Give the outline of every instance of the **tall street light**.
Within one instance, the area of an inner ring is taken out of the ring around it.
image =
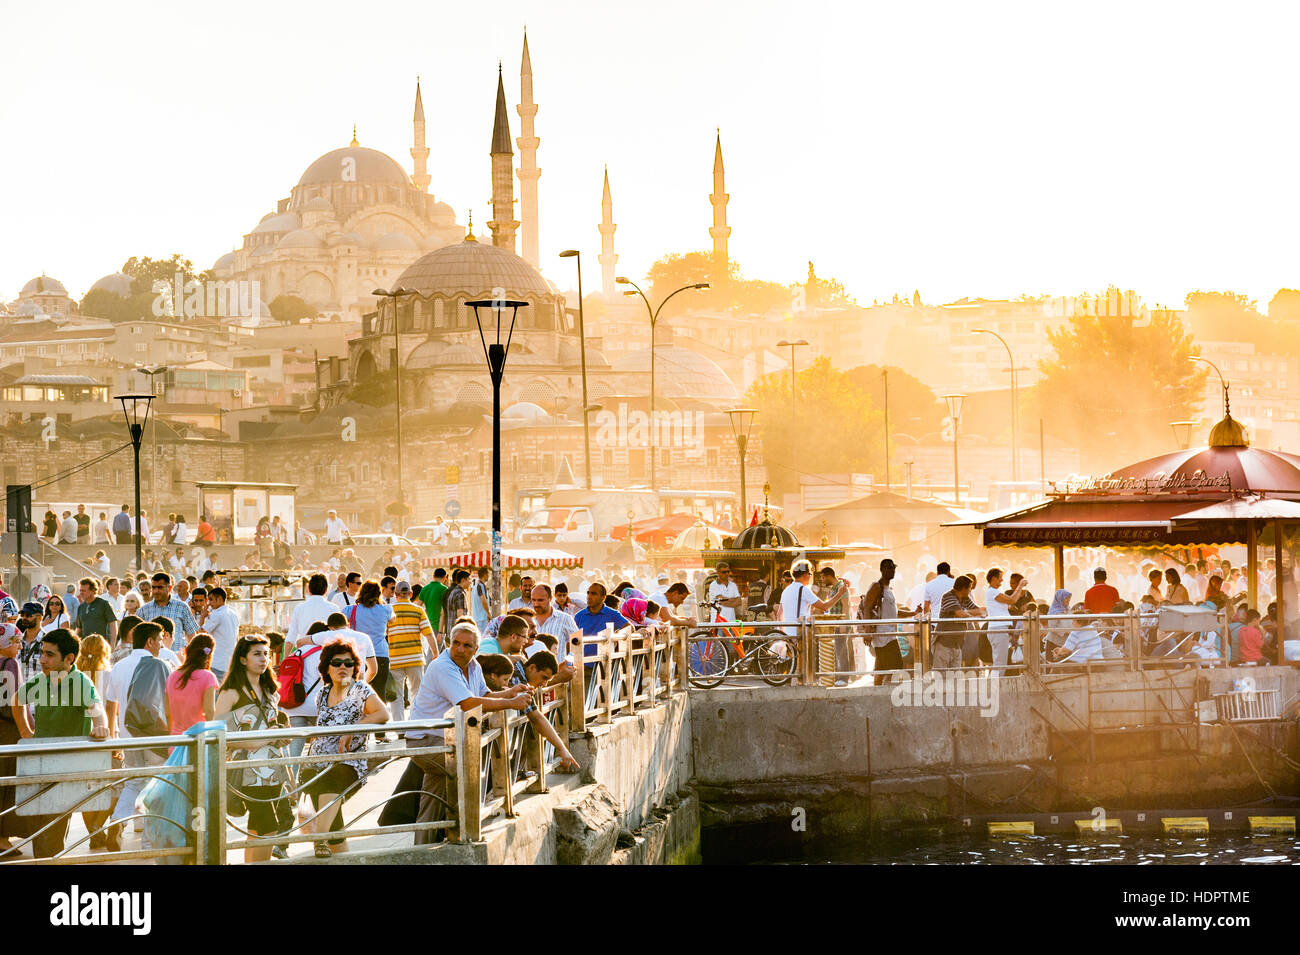
[[[158,413],[154,413],[152,432],[152,448],[150,458],[151,490],[151,507],[156,521],[158,512],[158,487],[157,464],[158,453],[157,430],[157,423]],[[159,393],[155,386],[155,376],[169,371],[168,366],[162,365],[138,366],[136,370],[148,376],[150,380],[151,397],[157,397]]]
[[[1009,345],[1001,335],[987,328],[975,328],[973,332],[989,334],[998,339],[1006,351],[1010,365],[1012,413],[1011,420],[1012,481],[1019,481],[1018,456],[1018,406],[1016,373],[1013,355]]]
[[[650,437],[650,487],[652,491],[657,490],[656,479],[657,427],[655,420],[655,331],[659,314],[666,303],[677,294],[683,291],[695,289],[710,289],[709,283],[695,283],[676,289],[663,299],[657,308],[652,308],[646,295],[636,284],[626,277],[618,276],[615,283],[633,286],[631,290],[623,291],[626,296],[640,295],[646,305],[650,320],[651,334],[650,361],[650,405],[649,415]]]
[[[597,414],[603,410],[603,405],[600,403],[585,404],[583,408],[584,428],[589,427],[588,420],[589,416],[593,414]],[[591,470],[590,458],[588,455],[588,487],[591,488]],[[602,471],[602,481],[604,480]]]
[[[394,362],[396,397],[396,425],[398,504],[405,507],[402,434],[401,379],[400,371],[402,363],[400,351],[400,297],[416,294],[417,291],[398,286],[391,291],[376,289],[371,292],[373,296],[390,299],[393,313],[395,350]]]
[[[492,582],[491,606],[494,617],[500,612],[501,594],[501,417],[500,390],[518,309],[529,306],[527,302],[503,299],[468,301],[467,305],[473,309],[493,387],[493,429],[492,542]],[[480,309],[487,310],[487,322],[495,340],[489,345],[484,328],[484,316],[480,314]],[[508,324],[505,328],[505,343],[502,344],[503,319],[502,312],[510,308]]]
[[[791,351],[790,365],[792,433],[791,469],[796,489],[800,488],[797,463],[797,441],[798,435],[797,431],[796,408],[795,348],[810,344],[805,340],[801,339],[794,341],[781,340],[776,343],[776,347],[789,347]]]
[[[135,550],[135,566],[137,574],[142,571],[142,541],[141,537],[142,523],[140,517],[141,498],[140,489],[140,451],[144,427],[148,418],[153,395],[128,394],[115,397],[121,402],[132,443],[134,459],[134,491],[136,524],[134,536]]]
[[[757,410],[750,408],[735,408],[727,411],[738,447],[740,466],[740,527],[742,528],[749,523],[749,514],[747,506],[746,478],[745,469],[747,446]]]
[[[889,429],[888,394],[888,368],[883,368],[881,374],[883,385],[884,409],[884,442],[886,485],[886,493],[892,490],[892,480],[891,476],[889,442],[890,438]]]
[[[950,394],[942,396],[948,405],[950,417],[952,421],[953,433],[954,485],[954,504],[960,506],[958,460],[958,435],[961,413],[964,401],[966,397],[964,394]]]
[[[585,329],[582,288],[580,251],[571,249],[560,252],[560,257],[575,257],[577,266],[578,300],[582,393],[584,444],[585,477],[587,490],[592,488],[592,470],[589,423],[589,418],[586,410],[589,406],[585,341]]]

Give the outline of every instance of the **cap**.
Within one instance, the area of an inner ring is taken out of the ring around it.
[[[39,603],[32,602],[27,602],[20,608],[20,614],[43,616],[44,610]]]
[[[406,581],[398,581],[395,588],[395,593],[401,594],[402,593],[408,593],[412,592],[412,587],[410,583]]]

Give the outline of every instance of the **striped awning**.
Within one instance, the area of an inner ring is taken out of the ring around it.
[[[538,568],[543,569],[580,569],[583,565],[583,557],[559,550],[550,549],[528,550],[502,549],[502,569]],[[445,556],[423,558],[421,566],[427,568],[439,566],[479,568],[491,566],[491,549]]]

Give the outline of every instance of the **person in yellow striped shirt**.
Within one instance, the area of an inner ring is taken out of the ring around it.
[[[397,691],[397,698],[393,704],[393,719],[401,722],[405,717],[404,690],[409,685],[412,702],[418,692],[425,666],[423,645],[426,641],[434,658],[441,650],[424,609],[412,600],[412,588],[409,582],[399,581],[395,589],[395,600],[392,606],[393,615],[387,625],[390,674]]]

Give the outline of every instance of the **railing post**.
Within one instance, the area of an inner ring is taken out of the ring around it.
[[[1023,654],[1026,671],[1036,680],[1040,679],[1041,664],[1042,626],[1037,609],[1026,610],[1024,617],[1025,621],[1025,630]]]
[[[527,746],[527,762],[535,774],[535,778],[527,791],[533,793],[544,793],[548,791],[546,779],[545,750],[546,741],[539,733],[529,732],[525,737],[525,746]]]
[[[503,798],[503,811],[506,817],[514,817],[512,778],[511,768],[512,764],[510,747],[509,717],[511,710],[498,710],[486,716],[488,728],[500,728],[499,746],[493,748],[491,760],[492,767],[493,795]]]
[[[817,667],[817,649],[810,620],[804,619],[798,622],[798,638],[799,658],[801,662],[801,672],[800,681],[803,686],[814,686]]]
[[[688,635],[686,628],[675,627],[674,632],[676,640],[674,647],[677,655],[676,664],[676,687],[672,686],[670,680],[670,695],[674,690],[683,691],[688,687],[689,646]]]
[[[467,711],[457,708],[456,717],[455,759],[458,815],[458,842],[478,842],[481,837],[482,790],[481,741],[481,725],[483,714],[480,706]]]
[[[656,706],[658,702],[657,684],[658,680],[658,642],[659,630],[657,627],[649,630],[647,634],[648,646],[648,651],[643,672],[645,678],[648,682],[647,699],[647,705],[651,707]]]
[[[585,650],[582,631],[578,631],[569,640],[575,662],[575,674],[568,684],[569,737],[585,732],[586,715]]]
[[[635,630],[629,627],[624,629],[623,643],[624,651],[624,667],[623,680],[627,703],[627,713],[632,714],[636,712],[635,690],[636,686],[635,673]]]
[[[1142,633],[1139,612],[1136,608],[1126,612],[1125,631],[1125,653],[1128,663],[1128,669],[1135,672],[1141,668],[1142,650]]]
[[[919,665],[921,675],[929,671],[932,665],[931,654],[931,619],[927,616],[922,616],[918,622],[916,634],[917,644],[914,648],[914,655],[915,665]]]
[[[604,662],[604,667],[600,677],[603,691],[603,705],[604,713],[601,721],[608,724],[613,718],[613,702],[612,697],[613,675],[614,632],[612,624],[607,624],[604,632],[600,651],[600,655]]]

